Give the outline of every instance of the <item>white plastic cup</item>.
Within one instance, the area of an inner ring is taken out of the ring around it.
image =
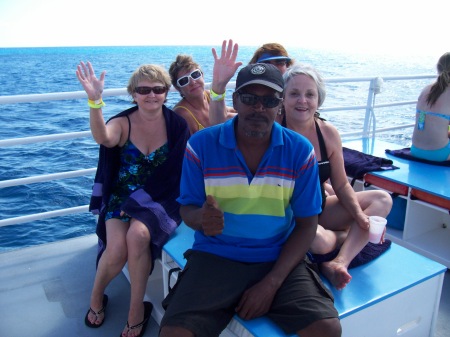
[[[376,244],[380,243],[382,235],[387,223],[387,219],[384,218],[379,216],[369,216],[370,227],[369,230],[369,242]]]

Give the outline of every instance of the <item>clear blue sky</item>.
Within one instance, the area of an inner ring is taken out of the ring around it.
[[[220,45],[221,41],[231,38],[242,45],[260,45],[267,42],[279,42],[286,46],[346,50],[353,52],[390,54],[411,53],[439,56],[450,49],[449,30],[448,0],[413,1],[409,0],[320,0],[265,1],[229,0],[225,1],[197,0],[134,0],[126,1],[82,0],[0,0],[0,47],[74,46],[127,45]]]

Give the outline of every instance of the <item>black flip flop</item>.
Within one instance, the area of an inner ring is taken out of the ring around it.
[[[143,302],[144,304],[144,318],[142,322],[133,326],[129,326],[128,320],[127,323],[127,327],[128,331],[142,327],[140,334],[135,337],[141,337],[144,335],[148,322],[150,318],[153,307],[152,303],[150,302]],[[121,333],[120,337],[123,335]]]
[[[96,312],[90,308],[89,309],[85,317],[85,325],[91,328],[99,328],[104,323],[106,316],[106,314],[104,317],[101,323],[99,324],[91,323],[88,318],[89,313],[91,313],[96,316],[96,321],[99,314],[100,315],[101,313],[105,313],[106,308],[108,301],[108,297],[105,293],[103,296],[102,306],[103,305],[102,309],[97,312]]]

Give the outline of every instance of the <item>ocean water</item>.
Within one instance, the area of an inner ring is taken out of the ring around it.
[[[177,54],[189,54],[201,65],[207,82],[211,81],[213,61],[211,46],[146,46],[142,47],[75,47],[53,48],[0,48],[0,96],[76,91],[83,90],[75,75],[76,67],[80,61],[91,61],[97,74],[106,70],[105,88],[125,88],[132,72],[141,64],[152,63],[161,65],[168,69]],[[96,167],[98,147],[91,137],[51,143],[47,142],[29,145],[0,148],[0,180],[6,180],[51,173]],[[89,112],[84,99],[46,102],[0,105],[0,139],[4,139],[89,130]],[[414,56],[404,57],[369,55],[353,55],[349,53],[288,47],[290,55],[298,62],[308,63],[318,68],[325,78],[338,77],[359,77],[434,74],[437,57]],[[91,176],[0,189],[0,219],[20,216],[88,204],[93,180]],[[0,252],[89,234],[95,232],[95,218],[88,213],[31,222],[23,224],[0,227]],[[327,87],[327,97],[323,106],[366,105],[367,84],[357,84],[353,83],[336,85],[330,83]],[[382,94],[377,97],[378,104],[393,98],[404,101],[416,100],[421,88],[431,80],[424,80],[413,85],[385,83]],[[343,132],[353,131],[360,127],[365,113],[349,112],[341,112],[323,116]],[[377,112],[377,124],[386,125],[400,124],[414,120],[414,107],[397,111],[393,108]],[[105,98],[107,105],[104,112],[106,119],[131,106],[129,96]],[[255,50],[254,46],[241,46],[238,59],[246,64]],[[407,145],[410,140],[411,134],[401,131],[385,135]],[[167,105],[171,107],[181,98],[174,92],[169,94]]]

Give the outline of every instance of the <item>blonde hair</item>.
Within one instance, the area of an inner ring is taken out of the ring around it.
[[[132,98],[135,90],[138,85],[140,81],[157,81],[162,83],[166,88],[166,98],[171,85],[170,76],[164,68],[160,66],[151,64],[146,64],[148,65],[143,65],[136,69],[133,73],[129,80],[127,87],[127,91]],[[133,98],[133,103],[137,103],[134,100]]]

